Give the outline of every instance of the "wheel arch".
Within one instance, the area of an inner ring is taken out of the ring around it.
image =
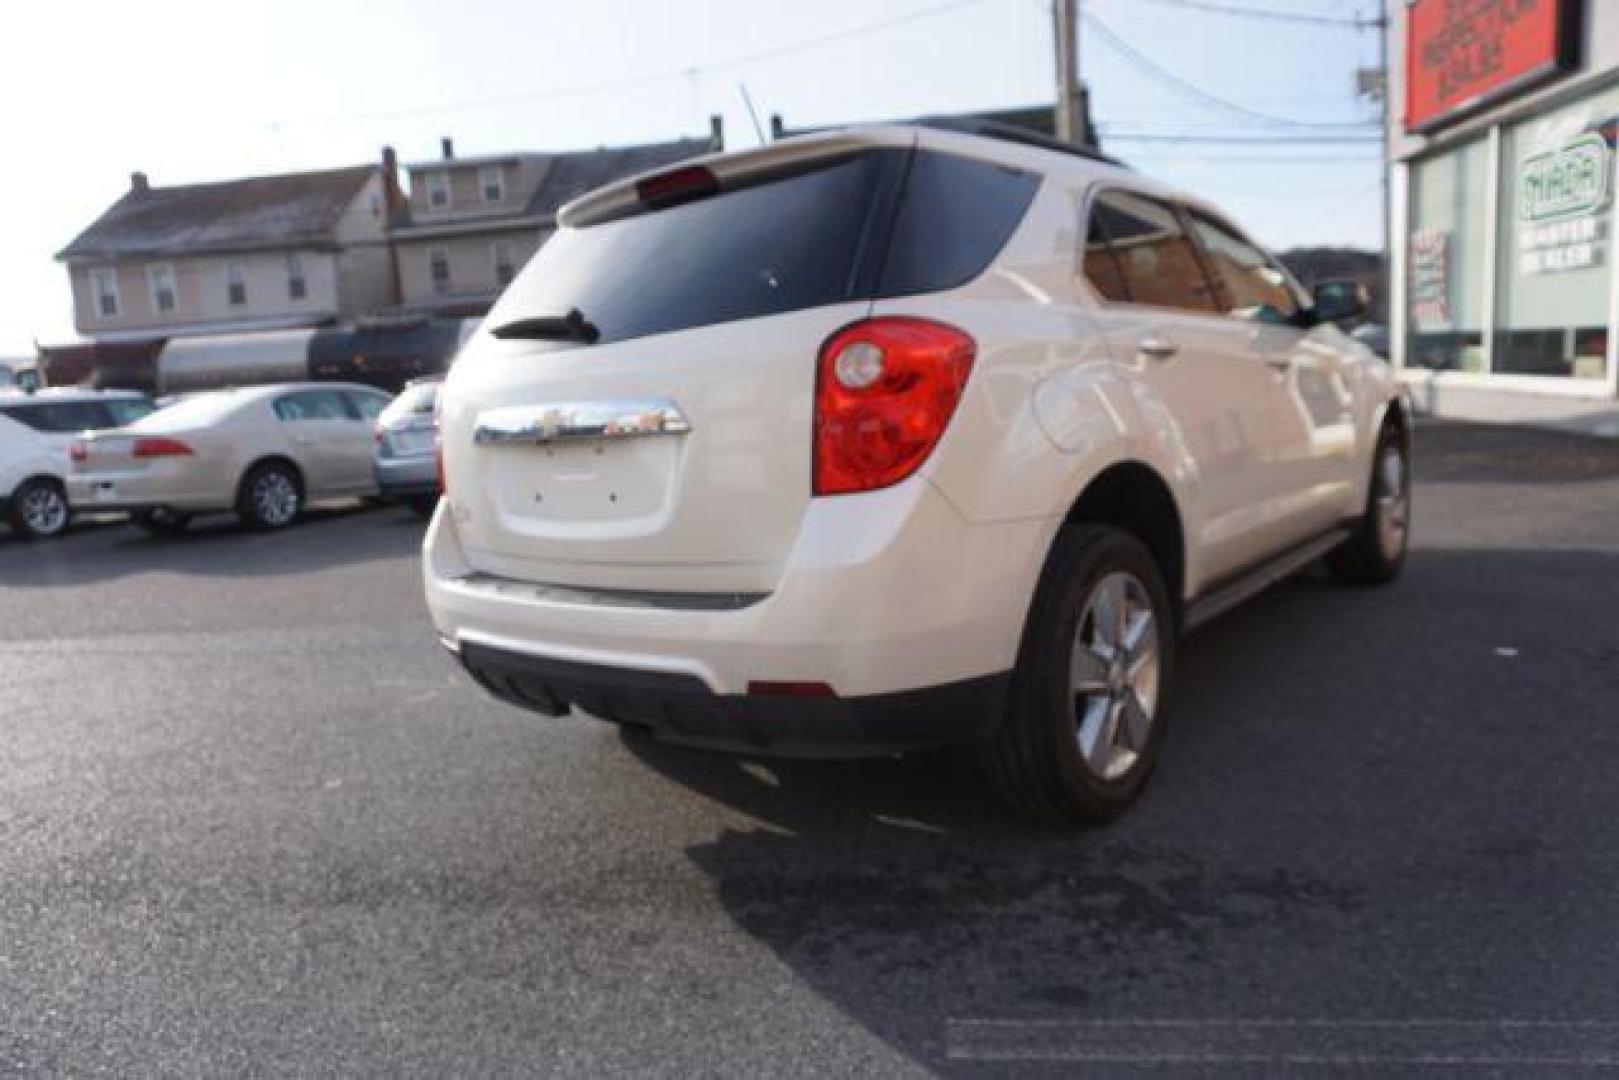
[[[254,458],[240,473],[236,487],[236,496],[238,500],[242,497],[248,477],[256,470],[265,465],[276,464],[284,466],[290,470],[298,486],[300,495],[307,498],[308,492],[308,482],[303,470],[295,460],[289,456],[281,453],[267,453]]]
[[[1111,525],[1135,536],[1150,551],[1164,576],[1178,622],[1183,609],[1188,569],[1185,518],[1172,489],[1156,469],[1142,461],[1125,458],[1108,466],[1095,475],[1080,492],[1063,518],[1063,528],[1079,523]]]

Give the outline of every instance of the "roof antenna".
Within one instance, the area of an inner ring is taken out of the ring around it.
[[[739,83],[738,88],[747,109],[760,146],[764,146],[766,142],[764,132],[750,95],[744,83]]]

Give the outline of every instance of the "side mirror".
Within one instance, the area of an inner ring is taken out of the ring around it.
[[[1364,284],[1353,280],[1342,279],[1318,282],[1313,289],[1314,312],[1318,322],[1342,323],[1366,317],[1370,306],[1369,292]]]

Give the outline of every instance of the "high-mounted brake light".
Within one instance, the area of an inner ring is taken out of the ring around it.
[[[637,197],[642,204],[653,209],[660,209],[711,196],[719,192],[719,180],[711,170],[703,166],[687,166],[640,180],[635,186]]]
[[[179,440],[163,437],[147,437],[137,439],[132,450],[132,456],[138,459],[184,456],[192,456],[193,449]]]
[[[879,317],[855,323],[834,334],[822,347],[818,365],[815,416],[813,493],[820,496],[869,491],[891,486],[913,474],[932,452],[957,407],[976,354],[976,343],[965,332],[943,323],[911,317]]]

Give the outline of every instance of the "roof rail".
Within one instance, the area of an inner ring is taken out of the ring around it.
[[[1124,163],[1093,147],[1066,142],[1029,129],[993,120],[956,117],[926,117],[913,122],[918,126],[957,133],[973,135],[1021,144],[1100,162],[1128,169]]]

